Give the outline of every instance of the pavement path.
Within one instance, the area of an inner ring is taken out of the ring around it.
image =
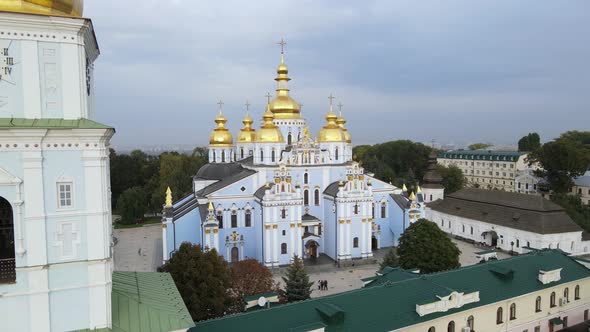
[[[114,249],[114,264],[115,271],[123,271],[154,272],[162,263],[162,230],[160,224],[150,224],[142,227],[122,229],[113,229],[113,236],[117,239]]]

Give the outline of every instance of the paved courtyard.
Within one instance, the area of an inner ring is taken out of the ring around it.
[[[162,263],[162,233],[159,223],[136,228],[113,230],[113,235],[117,239],[114,251],[115,271],[155,271]],[[306,268],[310,276],[310,280],[316,283],[312,297],[319,297],[361,288],[364,283],[360,280],[374,275],[379,268],[379,264],[358,265],[353,267],[343,268],[336,267],[333,261],[325,256],[321,256],[316,263],[306,262]],[[475,253],[486,249],[461,241],[453,239],[461,251],[460,262],[462,266],[472,265],[478,263]],[[285,266],[272,270],[274,280],[280,282],[285,274]],[[328,290],[321,291],[317,289],[317,280],[328,280]],[[388,250],[387,248],[373,252],[375,257],[379,263]],[[498,259],[503,259],[511,256],[506,253],[498,252]]]
[[[160,224],[152,224],[141,227],[124,229],[113,229],[113,235],[117,241],[114,247],[114,265],[115,271],[123,271],[154,272],[162,263],[162,230]]]

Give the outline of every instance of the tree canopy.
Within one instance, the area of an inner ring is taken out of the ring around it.
[[[537,175],[546,178],[550,185],[552,190],[557,193],[564,193],[569,192],[573,184],[572,178],[583,175],[590,164],[590,132],[570,131],[562,134],[559,138],[544,144],[539,148],[531,152],[528,156],[529,163],[533,163],[538,162],[542,168],[536,171]]]
[[[429,155],[432,149],[420,143],[416,143],[408,140],[399,140],[373,145],[362,145],[354,147],[353,152],[354,159],[362,164],[366,170],[374,173],[377,179],[387,182],[391,182],[400,188],[403,184],[412,184],[421,181],[427,169]]]
[[[232,272],[227,262],[214,249],[204,252],[200,246],[184,242],[168,261],[158,270],[170,273],[194,321],[199,321],[222,316],[235,306],[235,301],[230,292],[232,284]]]
[[[423,273],[432,273],[457,268],[460,266],[459,259],[460,251],[447,235],[434,223],[425,219],[419,219],[408,227],[400,237],[397,251],[399,258],[400,266],[405,269],[410,269],[417,268]]]
[[[382,270],[387,267],[398,267],[399,265],[399,259],[397,255],[396,250],[395,248],[390,248],[386,254],[385,255],[381,263],[380,264],[380,269]]]
[[[470,150],[476,150],[485,149],[491,146],[492,146],[492,144],[484,143],[475,143],[468,146],[469,151]]]
[[[266,293],[273,291],[275,285],[273,281],[272,274],[269,269],[260,263],[255,259],[246,259],[244,260],[233,263],[231,267],[232,271],[232,288],[239,302],[242,303],[244,297],[254,295]]]
[[[139,220],[143,219],[146,211],[145,201],[146,203],[145,193],[143,188],[137,186],[128,189],[123,192],[118,198],[117,205],[117,209],[122,216],[121,223],[126,224],[132,224]]]
[[[528,151],[526,152],[534,151],[541,147],[540,138],[539,134],[537,133],[530,133],[527,135],[522,137],[518,142],[518,147],[519,151]]]
[[[279,292],[283,302],[294,302],[309,299],[311,295],[313,282],[309,282],[309,277],[304,267],[302,259],[295,255],[294,259],[290,266],[286,269],[286,276],[282,278],[286,287]]]
[[[443,178],[442,183],[445,189],[445,194],[449,194],[457,191],[463,188],[465,184],[465,179],[461,169],[455,165],[450,165],[447,167],[441,164],[437,165],[437,170],[442,177]]]

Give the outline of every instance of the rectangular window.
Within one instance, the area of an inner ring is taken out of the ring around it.
[[[252,215],[250,210],[247,210],[245,216],[245,226],[247,227],[251,227],[251,219]]]
[[[541,330],[540,326],[536,326],[534,329],[534,332],[540,332]]]
[[[233,228],[237,228],[237,213],[234,211],[231,216],[231,227]]]
[[[73,207],[72,194],[73,185],[70,181],[66,183],[59,183],[57,184],[58,188],[58,207],[61,208],[69,208]]]

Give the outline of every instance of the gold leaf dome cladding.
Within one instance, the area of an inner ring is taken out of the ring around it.
[[[55,16],[59,16],[82,17],[84,0],[0,0],[0,11],[5,11],[40,15]]]
[[[227,120],[220,111],[218,115],[215,119],[217,126],[211,134],[209,142],[211,146],[233,146],[233,136],[225,126]]]
[[[343,127],[346,123],[346,119],[343,117],[341,111],[339,115],[339,116],[336,121],[336,122],[338,125],[342,130],[345,136],[347,144],[348,143],[352,143],[351,135],[350,134],[347,128]]]
[[[251,143],[256,141],[256,133],[255,129],[252,128],[253,121],[249,114],[248,112],[243,120],[244,128],[241,129],[239,134],[238,135],[237,142],[242,143]]]
[[[301,106],[289,95],[288,82],[290,79],[288,76],[288,68],[284,61],[284,54],[281,54],[281,62],[277,68],[277,76],[274,81],[277,81],[276,97],[270,102],[270,109],[276,119],[302,119],[300,112],[301,112]]]
[[[263,115],[263,119],[264,123],[261,127],[256,133],[256,141],[263,143],[281,143],[285,141],[280,130],[273,122],[275,116],[270,109],[270,104],[268,104],[265,112]]]
[[[332,109],[331,105],[328,113],[325,117],[328,123],[320,131],[318,137],[318,142],[345,142],[346,138],[345,134],[341,127],[336,122],[338,118]]]

